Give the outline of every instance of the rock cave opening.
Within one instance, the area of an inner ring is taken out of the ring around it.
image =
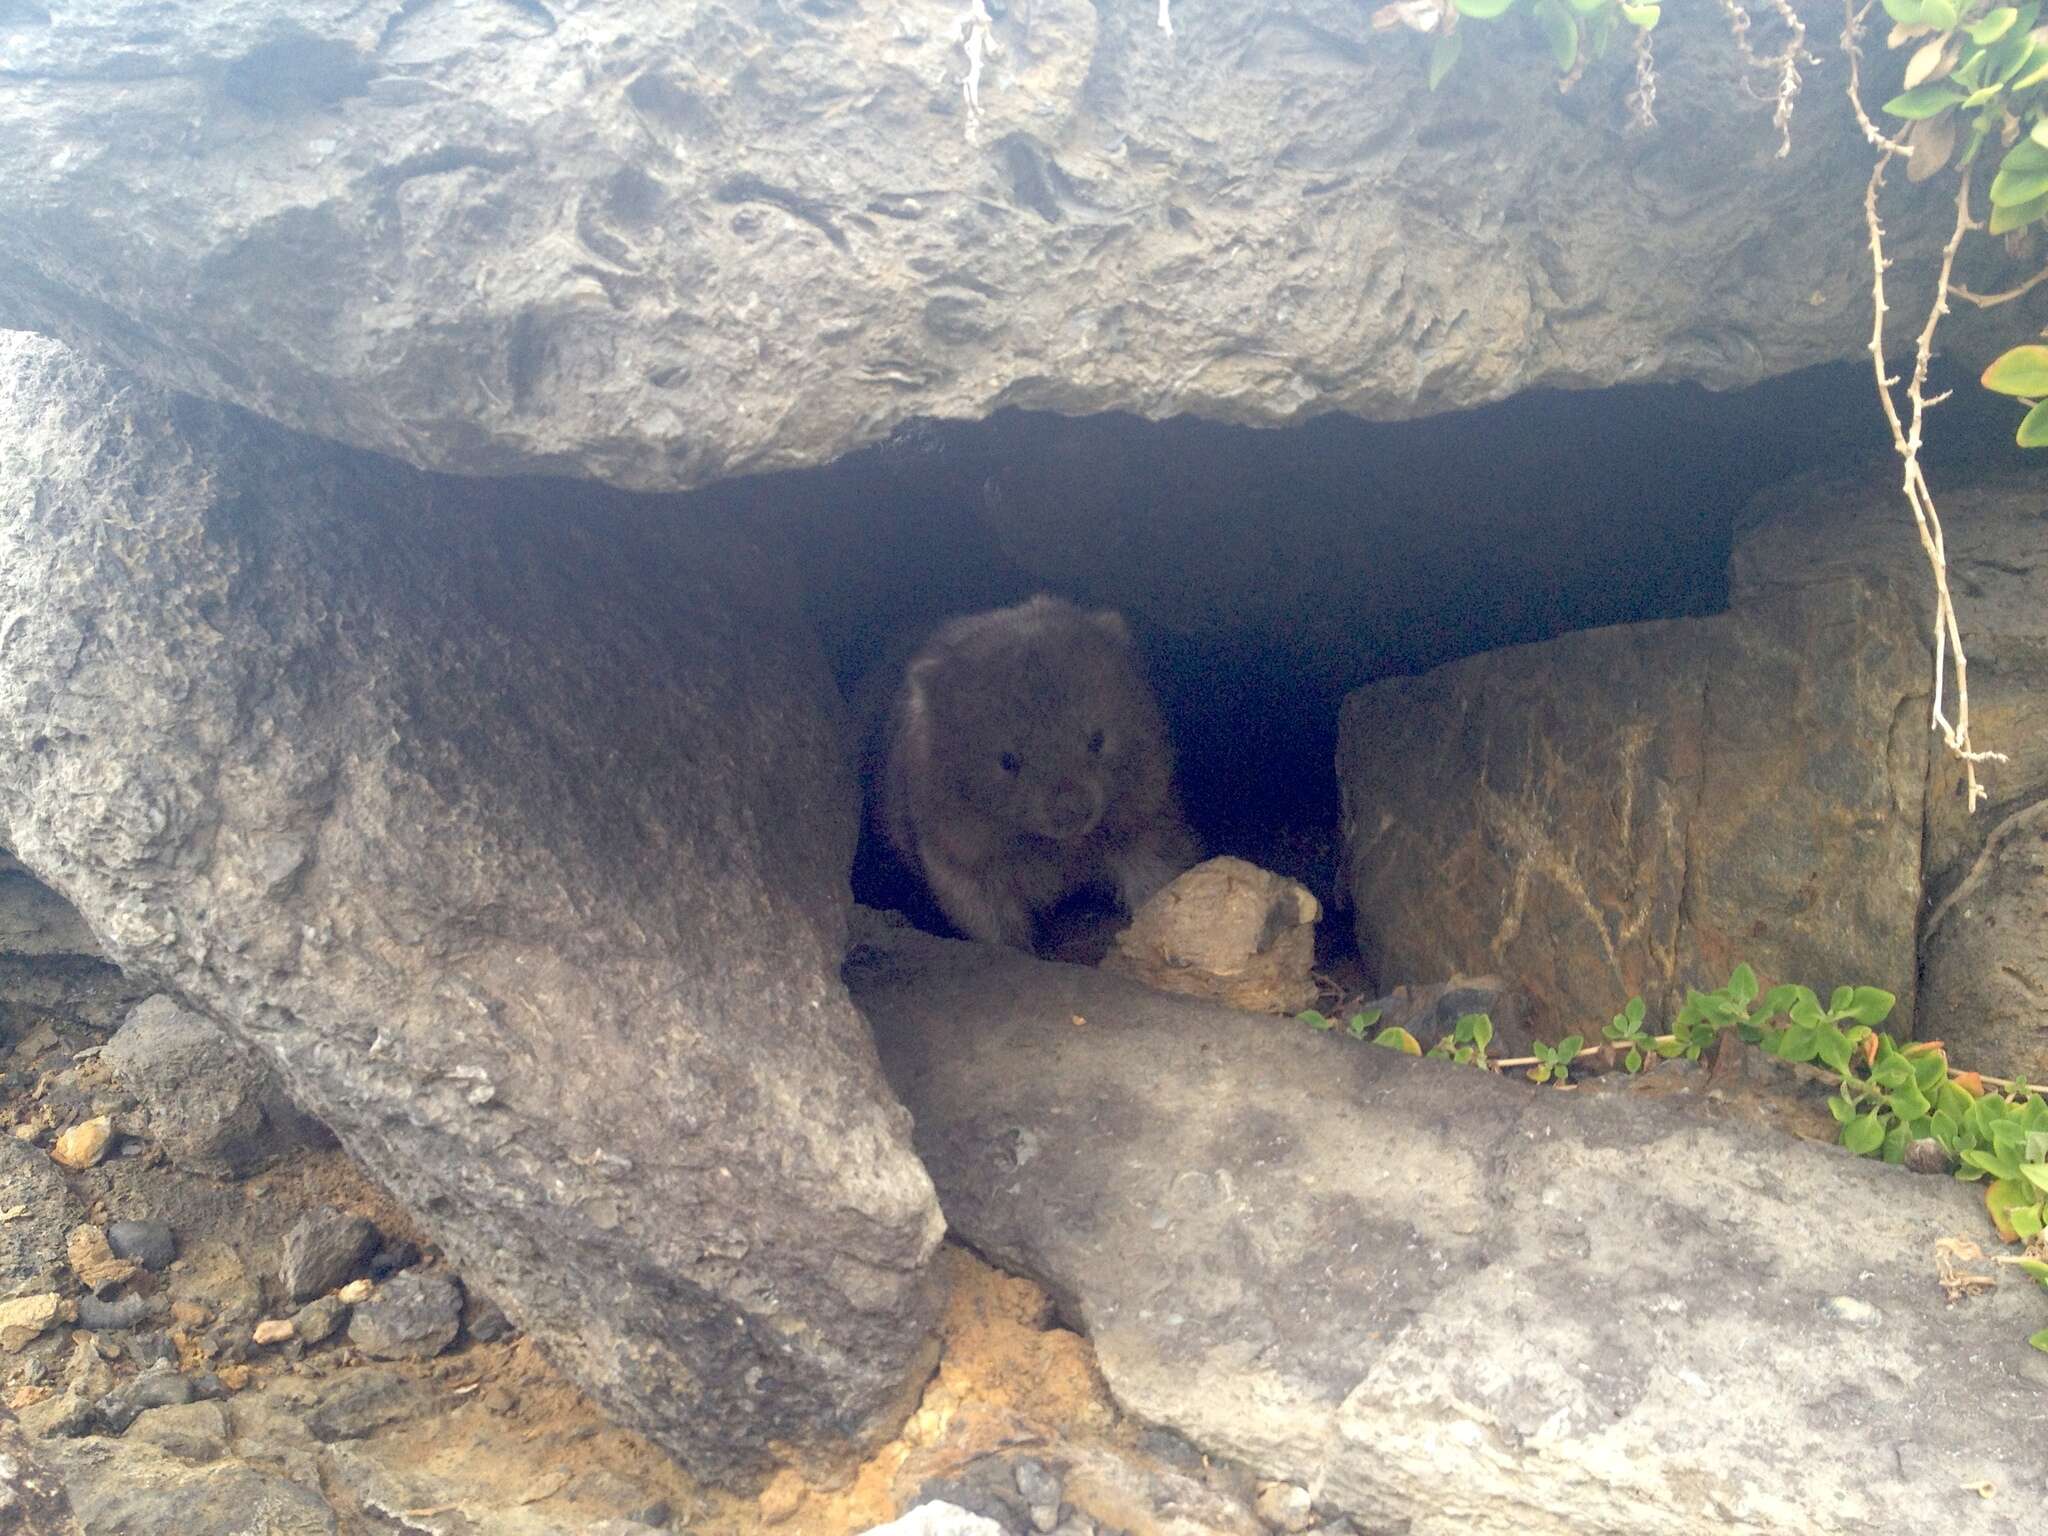
[[[1339,788],[1333,769],[1340,704],[1353,689],[1482,653],[1609,625],[1719,613],[1726,607],[1732,535],[1752,497],[1791,476],[1883,461],[1890,451],[1865,365],[1823,365],[1728,393],[1678,383],[1528,393],[1494,406],[1400,423],[1327,415],[1290,428],[1253,429],[1191,418],[1077,417],[1009,410],[973,422],[920,421],[822,468],[736,480],[701,493],[784,540],[805,585],[805,604],[854,719],[872,718],[915,645],[945,619],[1049,592],[1126,615],[1169,717],[1188,814],[1208,853],[1232,853],[1305,883],[1324,905],[1318,954],[1341,963],[1354,945],[1341,913]],[[1975,390],[1945,408],[1929,464],[1983,467],[2015,456],[2005,412]],[[945,932],[944,916],[868,835],[853,870],[856,898]]]

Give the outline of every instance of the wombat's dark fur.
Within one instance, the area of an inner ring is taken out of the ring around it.
[[[1086,613],[1064,600],[1040,595],[1021,605],[957,619],[942,627],[909,663],[895,701],[879,789],[881,827],[898,854],[920,874],[946,917],[967,937],[1032,950],[1038,917],[1086,886],[1107,884],[1130,912],[1193,862],[1197,851],[1174,789],[1170,743],[1157,701],[1141,675],[1123,619],[1112,611]]]

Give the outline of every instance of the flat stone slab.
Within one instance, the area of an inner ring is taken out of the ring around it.
[[[1764,1140],[1651,1097],[1548,1091],[1143,989],[1102,973],[907,933],[854,953],[847,970],[956,1234],[995,1261],[1045,1283],[1095,1343],[1107,1382],[1128,1411],[1311,1492],[1320,1511],[1346,1513],[1363,1529],[1426,1536],[1964,1531],[1990,1536],[2038,1530],[2048,1487],[2048,1359],[2024,1341],[2048,1320],[2048,1297],[2020,1283],[1950,1306],[1935,1281],[1934,1243],[1951,1233],[1991,1240],[1975,1190],[1800,1142]]]

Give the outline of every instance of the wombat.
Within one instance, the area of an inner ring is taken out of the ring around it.
[[[1063,600],[1041,595],[1020,605],[957,619],[941,627],[909,663],[896,696],[879,787],[881,827],[891,846],[922,877],[943,913],[965,936],[1027,950],[1035,948],[1037,917],[1084,887],[1107,884],[1130,913],[1195,860],[1197,849],[1174,790],[1171,748],[1159,705],[1141,674],[1124,621],[1114,611],[1086,612]]]

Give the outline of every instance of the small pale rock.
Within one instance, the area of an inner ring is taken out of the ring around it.
[[[1284,1532],[1295,1533],[1306,1531],[1313,1521],[1312,1499],[1307,1490],[1289,1483],[1276,1482],[1264,1485],[1259,1492],[1254,1506],[1261,1521],[1271,1528]]]
[[[1839,1295],[1827,1299],[1821,1303],[1821,1309],[1835,1320],[1857,1328],[1868,1329],[1878,1324],[1882,1319],[1882,1312],[1871,1304],[1858,1298],[1845,1295]]]
[[[252,1341],[261,1347],[277,1344],[296,1337],[294,1322],[288,1319],[269,1319],[258,1323],[252,1331]]]
[[[1290,1014],[1310,1006],[1319,994],[1311,976],[1319,902],[1303,885],[1239,859],[1224,857],[1206,861],[1178,877],[1149,901],[1117,939],[1103,966],[1161,990],[1212,1000],[1249,1011]]]
[[[112,1139],[112,1122],[109,1116],[101,1115],[71,1127],[58,1136],[51,1152],[52,1159],[71,1171],[80,1171],[92,1167],[102,1160]]]
[[[135,1260],[117,1258],[112,1249],[106,1232],[98,1226],[83,1224],[72,1230],[67,1239],[67,1255],[70,1266],[80,1283],[97,1295],[102,1296],[134,1277],[141,1267]]]
[[[772,1478],[759,1496],[758,1513],[763,1524],[772,1525],[781,1523],[795,1514],[807,1496],[807,1488],[801,1475],[793,1469],[785,1468]]]
[[[1005,1536],[1004,1529],[998,1522],[945,1501],[934,1500],[919,1505],[894,1521],[870,1528],[863,1536]]]
[[[0,1301],[0,1350],[15,1354],[54,1325],[77,1318],[75,1304],[53,1292]]]
[[[159,1221],[130,1219],[112,1222],[106,1229],[107,1240],[115,1257],[132,1260],[153,1271],[165,1270],[176,1258],[177,1250],[175,1235],[169,1226]]]
[[[335,1333],[347,1319],[350,1307],[337,1296],[319,1299],[300,1309],[289,1322],[292,1330],[304,1344],[313,1345],[324,1341]]]
[[[202,1328],[212,1320],[212,1313],[205,1305],[188,1299],[179,1299],[172,1303],[171,1312],[172,1320],[182,1328]]]
[[[366,1278],[359,1278],[340,1288],[335,1294],[335,1298],[346,1305],[354,1306],[365,1302],[374,1294],[375,1288],[372,1282]]]

